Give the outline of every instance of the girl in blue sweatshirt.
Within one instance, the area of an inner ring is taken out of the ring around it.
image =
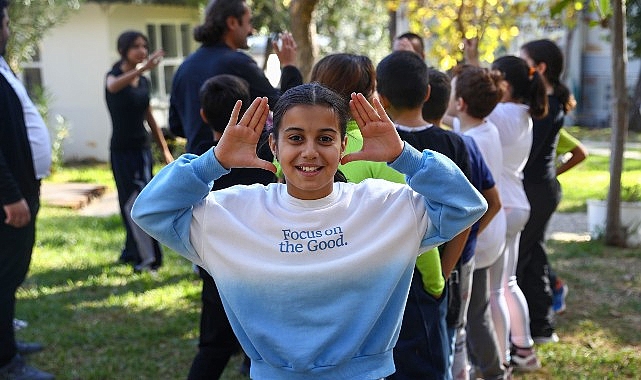
[[[223,135],[216,147],[199,156],[184,155],[158,173],[139,195],[132,212],[134,220],[147,232],[194,263],[206,269],[215,279],[229,320],[244,350],[251,359],[251,378],[256,379],[381,379],[395,372],[392,351],[398,336],[405,303],[417,255],[450,239],[482,216],[488,206],[458,168],[446,157],[428,150],[420,152],[402,141],[378,100],[371,105],[361,94],[353,94],[348,106],[340,96],[315,82],[295,87],[285,92],[273,109],[274,128],[270,137],[270,147],[281,165],[286,184],[237,186],[209,193],[212,184],[232,168],[253,167],[276,171],[275,165],[256,157],[256,146],[269,112],[267,98],[256,98],[238,123],[240,101],[236,106]],[[338,165],[357,160],[383,161],[407,176],[407,185],[369,178],[358,184],[333,182]],[[343,156],[349,108],[361,131],[364,141],[362,150]]]

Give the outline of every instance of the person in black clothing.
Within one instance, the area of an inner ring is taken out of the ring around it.
[[[22,84],[14,74],[5,60],[4,56],[9,36],[8,1],[0,0],[0,15],[1,19],[0,42],[0,201],[0,313],[0,378],[45,380],[55,378],[50,374],[27,365],[21,354],[27,354],[19,346],[16,340],[13,323],[16,305],[16,291],[26,277],[30,265],[36,230],[36,218],[39,208],[40,179],[48,175],[51,163],[51,148],[48,132],[45,124]]]
[[[214,137],[210,128],[200,115],[201,103],[199,90],[207,79],[222,74],[234,75],[245,80],[249,87],[250,99],[266,96],[272,107],[281,94],[281,90],[274,88],[253,59],[239,49],[248,49],[247,38],[252,34],[251,11],[244,0],[213,0],[207,5],[204,23],[194,29],[194,39],[202,45],[182,63],[174,75],[170,100],[169,127],[172,133],[187,138],[186,153],[202,154],[214,145]],[[203,269],[198,269],[203,282],[201,321],[201,327],[198,352],[191,366],[188,379],[216,379],[220,377],[231,356],[238,350],[237,342],[225,314],[213,279]],[[302,75],[296,67],[296,44],[289,33],[282,33],[280,47],[275,41],[272,46],[280,61],[282,70],[281,79],[282,92],[303,82]],[[237,176],[230,177],[235,184],[245,171],[239,171]],[[246,181],[257,181],[250,177]],[[230,114],[231,108],[225,111]]]
[[[162,252],[160,244],[144,232],[131,220],[130,213],[133,202],[144,186],[151,180],[153,164],[149,133],[145,125],[146,122],[154,139],[159,146],[166,164],[172,162],[173,158],[169,150],[163,134],[153,116],[150,104],[150,80],[141,74],[155,68],[164,53],[160,50],[148,57],[148,39],[139,31],[126,31],[121,33],[117,41],[117,49],[121,57],[107,74],[105,84],[105,97],[113,127],[110,143],[110,161],[118,193],[119,206],[126,233],[125,246],[119,258],[119,262],[132,264],[135,271],[154,270],[162,265]]]
[[[463,172],[469,179],[471,175],[470,160],[466,146],[461,137],[454,133],[434,126],[422,118],[422,106],[429,96],[429,87],[428,68],[421,58],[414,52],[398,50],[386,57],[377,65],[377,91],[384,107],[394,122],[401,139],[418,149],[430,149],[448,156]],[[449,372],[448,357],[450,350],[446,324],[447,306],[447,291],[437,299],[423,289],[420,270],[415,269],[402,324],[399,339],[394,351],[396,371],[389,379],[446,379]],[[446,281],[459,259],[468,237],[470,229],[468,228],[443,246],[441,253],[443,275]]]
[[[557,280],[551,269],[545,248],[545,233],[551,217],[560,202],[562,194],[560,184],[556,177],[556,148],[559,132],[563,125],[565,115],[573,109],[576,103],[568,88],[561,83],[560,77],[563,70],[563,55],[560,48],[552,41],[544,39],[527,42],[521,47],[521,56],[542,78],[546,89],[548,101],[548,114],[543,118],[533,120],[533,143],[527,163],[523,171],[524,175],[523,184],[531,209],[529,218],[520,238],[519,258],[517,264],[517,281],[527,301],[530,317],[530,327],[533,340],[538,343],[553,342],[558,340],[555,330],[555,320],[553,308],[553,292],[564,285]]]

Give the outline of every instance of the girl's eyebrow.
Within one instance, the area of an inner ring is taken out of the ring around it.
[[[304,128],[295,126],[290,126],[292,127],[287,127],[283,129],[283,132],[299,132],[304,131]],[[340,132],[336,129],[331,127],[327,127],[325,128],[321,128],[317,130],[324,133],[334,133],[338,134]]]

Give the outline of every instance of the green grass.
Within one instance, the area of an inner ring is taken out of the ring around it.
[[[587,159],[576,167],[558,177],[562,187],[563,193],[563,197],[558,209],[561,212],[574,212],[586,210],[585,199],[605,199],[609,186],[609,157],[593,155],[589,155]],[[624,159],[624,171],[622,175],[622,186],[638,184],[641,183],[641,160],[629,159]]]
[[[29,362],[56,375],[60,380],[123,379],[185,379],[197,348],[201,284],[188,262],[170,250],[165,250],[165,265],[155,274],[133,274],[130,267],[115,264],[124,239],[124,230],[118,215],[106,217],[84,217],[73,211],[44,205],[38,218],[37,240],[29,277],[18,292],[17,317],[28,321],[30,326],[18,333],[18,339],[43,342],[48,349],[29,358]],[[550,241],[552,265],[569,284],[568,311],[559,318],[557,329],[562,342],[539,346],[538,351],[544,367],[532,375],[515,375],[515,379],[641,379],[641,267],[640,250],[604,247],[601,242],[570,242]],[[562,205],[565,211],[580,210],[587,196],[599,196],[601,186],[607,186],[607,159],[595,156],[561,177],[565,193]],[[113,180],[108,165],[77,165],[63,168],[46,181],[73,181],[96,182],[113,187]],[[222,377],[226,380],[246,379],[237,373],[240,358],[235,356]],[[640,178],[641,164],[627,160],[625,180]]]

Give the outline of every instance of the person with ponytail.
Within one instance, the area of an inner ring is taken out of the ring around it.
[[[503,97],[487,118],[491,122],[497,127],[503,152],[503,167],[501,175],[499,191],[505,214],[507,227],[505,245],[500,258],[491,266],[489,271],[490,283],[501,281],[503,285],[497,292],[492,288],[490,299],[493,319],[502,354],[507,362],[517,370],[529,371],[538,369],[541,365],[533,348],[534,343],[530,333],[528,308],[526,300],[517,282],[516,267],[519,256],[519,246],[520,234],[529,218],[530,206],[522,181],[524,168],[528,159],[533,139],[533,120],[545,117],[548,111],[548,105],[544,83],[541,76],[535,70],[531,70],[526,61],[516,56],[503,56],[493,62],[492,69],[500,72],[503,76]]]
[[[120,58],[106,75],[105,84],[105,99],[112,122],[112,133],[110,141],[110,160],[118,195],[119,204],[121,215],[126,232],[125,243],[118,262],[133,264],[134,271],[157,270],[162,264],[162,249],[159,243],[146,234],[131,221],[130,210],[136,197],[145,185],[151,180],[153,168],[153,159],[150,141],[152,136],[158,145],[165,165],[172,162],[173,158],[161,129],[154,118],[150,104],[151,81],[143,74],[157,67],[165,52],[158,50],[150,56],[148,38],[139,31],[127,30],[119,35],[116,46]]]
[[[558,338],[555,332],[553,302],[554,292],[557,288],[563,293],[565,284],[552,273],[545,247],[545,233],[551,217],[560,202],[562,194],[561,187],[556,177],[556,148],[559,132],[563,125],[565,115],[575,107],[576,103],[568,88],[560,80],[564,64],[564,58],[561,50],[552,40],[542,39],[526,43],[521,48],[521,56],[541,78],[545,86],[549,107],[548,115],[543,118],[534,120],[533,133],[533,142],[528,161],[524,169],[524,188],[532,210],[528,221],[521,235],[520,242],[520,255],[517,267],[518,282],[527,300],[530,314],[530,329],[536,343],[556,342]]]

